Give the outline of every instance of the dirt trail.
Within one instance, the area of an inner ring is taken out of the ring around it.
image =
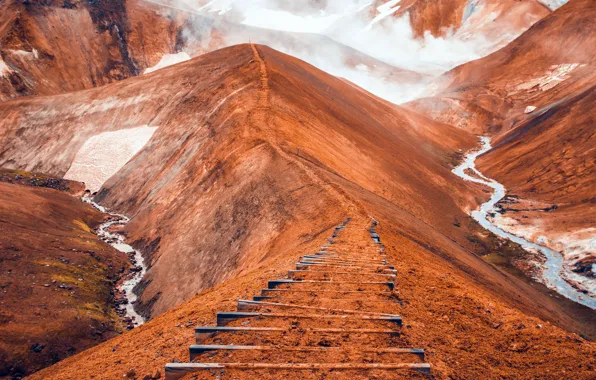
[[[305,379],[322,377],[363,379],[378,376],[386,379],[423,376],[430,373],[430,365],[424,362],[424,350],[410,347],[400,333],[402,320],[395,312],[399,310],[401,301],[395,288],[396,269],[388,262],[379,235],[375,232],[376,220],[367,230],[366,219],[361,219],[353,222],[349,219],[334,230],[332,237],[317,253],[303,256],[286,278],[268,281],[267,287],[251,300],[237,300],[237,312],[218,312],[215,326],[196,327],[196,344],[190,346],[190,363],[171,363],[166,365],[166,379],[173,380],[189,375],[210,378],[215,374],[219,378],[247,378],[258,375],[263,378],[296,378]]]
[[[256,123],[256,127],[261,130],[265,129],[264,134],[271,143],[275,151],[282,157],[289,162],[293,163],[315,183],[325,190],[330,196],[338,200],[346,207],[349,214],[357,214],[366,215],[362,206],[338,186],[335,186],[330,183],[325,181],[296,156],[289,154],[282,149],[276,132],[271,124],[271,117],[273,113],[271,109],[271,104],[269,80],[269,76],[266,63],[258,49],[254,44],[251,44],[255,60],[259,63],[261,76],[260,77],[260,85],[257,106],[252,115]]]
[[[268,75],[266,65],[257,48],[254,44],[251,44],[255,59],[259,63],[260,67],[261,74],[260,83],[260,88],[258,100],[258,106],[264,108],[269,109],[269,96],[270,92]]]

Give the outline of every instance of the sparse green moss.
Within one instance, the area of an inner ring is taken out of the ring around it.
[[[73,223],[77,228],[84,231],[88,233],[92,233],[92,232],[91,228],[83,221],[78,219],[76,220],[74,220]]]
[[[53,260],[35,260],[31,262],[42,266],[50,266],[48,267],[58,268],[64,271],[68,271],[70,270],[70,266],[69,265],[59,261]]]

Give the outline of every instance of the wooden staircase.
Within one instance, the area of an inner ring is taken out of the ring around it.
[[[334,230],[333,235],[318,253],[301,257],[294,270],[289,270],[287,278],[269,281],[267,287],[251,300],[238,300],[237,312],[221,312],[217,314],[216,326],[196,327],[196,344],[190,346],[190,363],[167,363],[165,370],[167,380],[179,379],[190,374],[189,378],[274,379],[367,379],[371,378],[388,379],[426,377],[430,374],[430,365],[424,362],[424,350],[406,347],[400,334],[403,319],[394,313],[401,306],[393,283],[397,275],[395,268],[388,263],[379,235],[375,232],[376,220],[369,229],[370,238],[361,249],[353,251],[338,237],[345,234],[363,234],[348,220]]]

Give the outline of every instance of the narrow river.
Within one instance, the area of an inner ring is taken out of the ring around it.
[[[525,249],[540,252],[546,261],[543,265],[542,280],[545,285],[562,295],[576,302],[596,310],[596,299],[593,294],[587,295],[576,289],[567,282],[564,277],[580,283],[586,279],[565,268],[563,255],[549,248],[531,242],[510,233],[496,226],[488,219],[488,215],[496,212],[495,205],[506,196],[506,190],[504,186],[492,179],[488,178],[475,168],[475,161],[479,156],[487,152],[492,148],[488,137],[480,137],[481,145],[480,149],[469,153],[465,158],[463,163],[453,170],[453,173],[465,180],[485,185],[493,189],[493,193],[489,201],[481,205],[479,209],[472,212],[471,216],[484,228],[501,237],[519,244]]]
[[[121,285],[118,290],[124,293],[128,302],[124,305],[123,310],[125,314],[125,319],[130,319],[135,327],[142,325],[146,320],[134,310],[134,303],[137,299],[136,295],[133,291],[134,287],[141,281],[146,272],[146,267],[143,256],[140,251],[136,250],[129,245],[125,243],[123,235],[110,232],[110,227],[116,225],[125,225],[131,220],[123,215],[108,212],[105,208],[96,203],[89,197],[85,196],[82,201],[90,204],[100,211],[110,216],[109,220],[98,227],[97,232],[98,236],[104,241],[119,251],[127,254],[131,260],[136,269],[132,276]]]

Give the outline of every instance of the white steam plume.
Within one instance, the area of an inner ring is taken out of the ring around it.
[[[391,16],[399,9],[401,1],[392,0],[379,9],[380,16],[374,17],[371,0],[330,0],[315,2],[308,0],[285,1],[281,0],[147,0],[152,2],[166,4],[205,17],[196,17],[184,35],[187,40],[187,53],[194,55],[236,44],[250,42],[264,44],[301,59],[329,73],[349,80],[378,96],[397,104],[409,101],[421,96],[429,80],[460,64],[479,58],[490,53],[516,37],[517,33],[507,34],[505,30],[499,41],[490,40],[482,34],[471,33],[465,28],[467,20],[459,31],[445,29],[443,37],[434,37],[428,32],[421,38],[415,38],[407,13],[397,18]],[[482,9],[483,0],[471,0],[466,10],[465,19],[478,24],[477,16]],[[499,15],[490,14],[491,20]]]

